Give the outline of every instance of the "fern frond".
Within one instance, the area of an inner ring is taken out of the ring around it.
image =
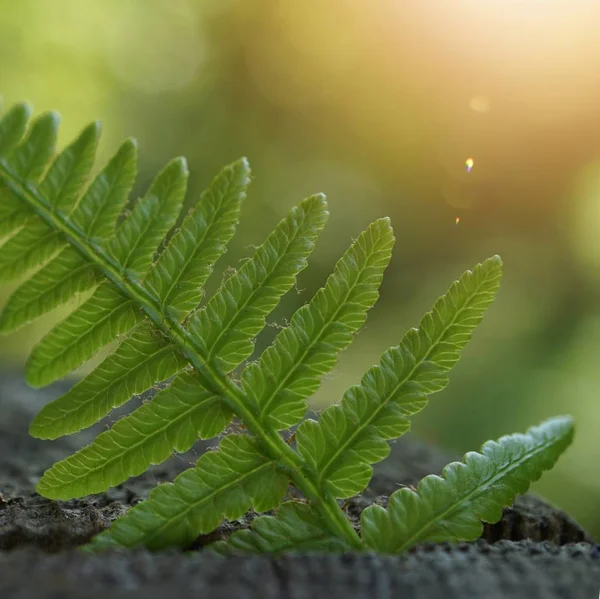
[[[324,287],[318,291],[310,303],[296,311],[288,327],[280,332],[273,343],[261,356],[259,361],[247,366],[242,376],[242,387],[255,404],[261,422],[267,427],[274,427],[279,430],[293,426],[304,416],[306,409],[305,399],[318,388],[322,377],[334,367],[339,353],[351,343],[354,334],[365,321],[367,312],[376,302],[383,273],[390,259],[394,240],[393,233],[388,219],[380,219],[363,232],[339,261]]]
[[[207,360],[214,360],[224,372],[229,372],[250,356],[254,348],[253,338],[265,327],[265,318],[277,305],[281,297],[291,289],[299,272],[306,267],[306,260],[312,251],[316,240],[325,225],[328,214],[324,196],[318,195],[308,198],[292,209],[289,215],[283,219],[250,259],[237,271],[226,279],[221,288],[208,302],[205,308],[196,313],[189,323],[188,330],[202,346]]]
[[[221,398],[201,389],[192,373],[184,373],[176,378],[172,385],[158,393],[150,402],[141,406],[128,416],[117,421],[110,430],[100,434],[92,443],[56,464],[45,472],[37,487],[38,492],[46,497],[54,499],[68,499],[102,492],[146,471],[151,465],[162,463],[170,457],[174,450],[182,453],[189,450],[199,438],[211,438],[221,433],[231,420],[232,414],[222,403]]]
[[[34,387],[44,386],[64,376],[91,358],[103,347],[129,331],[144,318],[133,300],[126,298],[111,286],[104,282],[89,299],[51,330],[34,348],[26,364],[26,377],[29,384]]]
[[[374,504],[363,511],[361,517],[362,536],[366,547],[382,553],[399,553],[420,542],[467,541],[477,539],[483,531],[482,520],[493,524],[501,518],[503,506],[510,505],[517,494],[526,492],[531,482],[538,480],[543,471],[552,467],[560,455],[571,442],[573,435],[573,420],[569,417],[557,417],[529,429],[526,434],[515,434],[502,437],[497,441],[489,441],[483,445],[481,453],[468,452],[461,462],[455,462],[445,467],[441,477],[430,475],[421,480],[416,492],[404,487],[391,495],[387,510]]]
[[[308,304],[299,309],[255,364],[246,364],[267,317],[303,270],[328,217],[324,196],[314,195],[293,208],[249,259],[230,276],[225,276],[215,294],[204,302],[204,286],[235,231],[251,173],[245,158],[223,169],[175,231],[184,198],[189,173],[182,157],[169,162],[130,211],[125,211],[137,171],[137,144],[127,139],[86,189],[99,136],[99,124],[92,124],[52,161],[58,120],[52,113],[41,117],[25,132],[29,109],[22,104],[0,120],[0,281],[31,274],[11,297],[0,318],[0,331],[14,330],[85,291],[90,296],[36,345],[27,363],[27,381],[34,386],[47,385],[81,365],[109,343],[119,342],[105,360],[65,395],[42,409],[30,429],[39,438],[53,439],[88,427],[133,397],[160,383],[166,387],[86,447],[47,470],[36,489],[47,497],[67,499],[107,489],[192,446],[197,439],[219,436],[236,415],[248,433],[229,436],[171,484],[162,485],[94,541],[94,547],[145,545],[152,549],[187,545],[200,534],[211,532],[223,518],[235,519],[251,508],[260,513],[277,507],[291,481],[307,501],[284,504],[273,518],[258,518],[253,532],[233,536],[228,547],[275,551],[291,548],[365,549],[364,544],[336,500],[363,490],[371,474],[371,465],[387,456],[387,442],[408,430],[408,417],[425,407],[427,395],[445,387],[448,373],[495,294],[502,265],[497,257],[463,276],[422,321],[345,395],[340,405],[326,410],[319,424],[309,421],[299,427],[296,446],[287,443],[279,431],[298,423],[306,412],[307,402],[365,320],[374,302],[395,241],[388,218],[379,220],[362,233],[338,262],[332,275]],[[561,443],[537,443],[517,438],[496,479],[480,477],[460,505],[451,506],[461,522],[472,522],[461,510],[463,504],[487,517],[507,495],[494,485],[520,489],[522,471],[532,479]],[[422,512],[426,518],[403,546],[445,524],[445,514]],[[413,524],[395,522],[396,498],[386,515],[401,537]],[[367,515],[364,524],[371,548],[374,529]],[[240,385],[229,373],[244,364]]]
[[[272,462],[260,455],[254,440],[244,435],[233,435],[223,438],[217,451],[209,451],[199,458],[195,467],[187,470],[170,483],[160,485],[152,491],[148,500],[137,505],[128,512],[127,518],[116,521],[109,530],[103,532],[92,540],[90,548],[97,549],[118,546],[131,547],[141,545],[154,549],[170,546],[186,547],[200,534],[213,531],[224,518],[234,520],[246,513],[252,504],[257,511],[267,511],[279,504],[288,487],[289,476],[276,468]]]
[[[55,439],[64,435],[75,433],[94,424],[109,413],[113,409],[122,405],[131,399],[134,395],[138,395],[149,389],[156,383],[164,381],[181,371],[187,366],[187,360],[177,351],[175,347],[150,328],[146,323],[142,323],[93,371],[70,389],[67,393],[43,407],[35,417],[30,427],[30,434],[41,439]]]
[[[251,530],[246,529],[237,531],[230,535],[226,541],[219,541],[208,546],[213,550],[223,555],[227,555],[238,552],[249,553],[280,553],[288,551],[334,553],[349,552],[352,548],[341,539],[330,534],[316,510],[308,504],[298,501],[288,501],[281,504],[276,510],[276,516],[261,516],[253,520]]]
[[[390,450],[387,441],[399,437],[410,429],[408,417],[423,409],[427,403],[427,395],[443,390],[448,382],[447,373],[459,359],[459,353],[467,343],[498,290],[503,265],[497,256],[466,272],[435,304],[433,310],[425,315],[417,329],[411,329],[404,337],[400,345],[387,350],[383,355],[379,364],[368,371],[359,385],[351,387],[345,394],[341,404],[328,407],[321,415],[318,422],[308,419],[299,426],[296,437],[298,451],[313,467],[324,490],[338,498],[352,497],[364,490],[372,476],[371,464],[384,460]]]

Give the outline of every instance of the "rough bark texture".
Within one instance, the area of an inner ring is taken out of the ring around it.
[[[18,375],[0,374],[0,592],[0,597],[103,597],[107,595],[150,598],[162,596],[228,598],[374,598],[528,598],[597,597],[600,590],[600,551],[581,527],[564,513],[530,494],[519,498],[497,525],[487,526],[482,539],[473,544],[419,546],[402,557],[293,555],[273,559],[269,556],[220,559],[201,552],[186,554],[173,552],[154,556],[142,551],[86,556],[74,550],[147,494],[159,482],[170,480],[195,460],[202,446],[106,493],[79,500],[58,503],[41,498],[32,491],[43,470],[88,441],[102,429],[102,424],[83,434],[52,442],[32,440],[26,432],[30,419],[44,403],[66,390],[60,385],[39,392],[28,389]],[[384,504],[399,484],[414,485],[426,474],[439,473],[445,464],[456,458],[414,440],[402,440],[392,446],[392,456],[378,467],[369,491],[349,504],[348,513],[356,522],[363,508],[375,501]],[[247,525],[251,517],[224,524],[214,536],[225,536],[234,528]],[[207,539],[198,539],[197,547],[205,544]]]

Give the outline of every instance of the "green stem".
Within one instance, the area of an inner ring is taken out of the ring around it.
[[[295,486],[319,509],[326,524],[332,533],[346,540],[354,549],[362,549],[362,543],[334,497],[324,496],[312,473],[307,469],[303,459],[283,439],[277,431],[264,429],[256,415],[248,407],[250,403],[240,387],[206,360],[199,344],[177,319],[163,313],[159,301],[139,281],[133,280],[122,273],[118,262],[99,245],[91,242],[86,238],[85,233],[72,223],[66,214],[54,210],[32,185],[22,182],[4,161],[0,161],[0,177],[11,191],[24,202],[45,222],[53,229],[60,232],[83,257],[94,264],[123,294],[137,302],[157,328],[174,343],[198,373],[206,389],[222,397],[224,402],[244,423],[250,432],[258,438],[267,456],[288,472]]]

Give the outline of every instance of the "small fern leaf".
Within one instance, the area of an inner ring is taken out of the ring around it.
[[[33,420],[30,429],[30,434],[35,437],[45,439],[55,439],[61,436],[75,433],[94,424],[109,413],[113,409],[122,405],[133,397],[151,388],[155,383],[165,381],[186,367],[188,363],[175,348],[154,332],[143,322],[94,370],[62,396],[43,407]]]
[[[224,168],[212,182],[209,188],[203,193],[199,202],[185,219],[180,230],[175,234],[153,268],[150,271],[145,283],[160,301],[163,314],[167,312],[179,321],[183,320],[191,310],[197,307],[202,297],[202,288],[212,272],[215,263],[226,250],[227,244],[234,235],[241,204],[245,198],[249,181],[250,169],[247,161],[243,159]]]
[[[59,116],[53,112],[48,112],[35,119],[26,138],[6,160],[8,165],[18,177],[31,182],[37,182],[44,173],[51,158],[55,151],[59,122]]]
[[[33,214],[30,211],[19,199],[14,196],[9,188],[0,183],[0,238],[7,236],[15,231],[25,224],[28,220],[33,218]]]
[[[303,417],[306,410],[306,400],[319,386],[322,377],[334,367],[339,353],[351,343],[353,335],[365,321],[367,312],[378,299],[378,289],[385,269],[390,259],[394,240],[393,233],[388,219],[380,219],[363,232],[339,261],[324,287],[318,291],[310,303],[296,311],[289,326],[280,332],[272,345],[263,352],[259,361],[248,366],[242,375],[242,386],[248,396],[256,401],[256,411],[266,427],[275,427],[279,430],[293,426]]]
[[[7,240],[0,248],[0,281],[11,281],[21,276],[29,270],[40,266],[66,247],[66,243],[58,234],[41,221],[37,220],[30,223],[27,227],[20,230]]]
[[[95,124],[84,130],[78,138],[57,157],[41,183],[40,192],[53,209],[69,210],[76,201],[91,168],[99,135],[99,126]],[[7,281],[19,276],[27,270],[38,266],[66,245],[58,233],[39,220],[35,220],[29,227],[18,232],[0,248],[0,280]]]
[[[27,127],[27,123],[30,116],[31,110],[26,103],[20,103],[13,106],[0,121],[0,158],[11,153],[13,149],[17,146],[24,135]]]
[[[54,113],[48,113],[36,119],[26,139],[7,158],[0,158],[0,171],[10,171],[20,178],[31,181],[36,181],[42,175],[51,156],[53,155],[57,136],[58,118]],[[14,195],[11,189],[7,187],[0,187],[0,237],[11,233],[31,219],[35,221],[39,220],[28,207]]]
[[[133,300],[126,299],[110,285],[102,284],[88,300],[50,331],[34,348],[26,364],[26,377],[28,384],[34,387],[44,386],[66,375],[92,357],[103,347],[129,331],[145,317],[135,305]]]
[[[499,257],[493,257],[464,274],[436,303],[432,312],[426,314],[417,329],[411,329],[404,337],[400,345],[385,351],[379,363],[367,372],[359,385],[351,387],[345,394],[341,404],[328,407],[321,415],[318,422],[310,419],[301,423],[296,436],[298,451],[312,466],[318,474],[319,483],[337,498],[351,497],[364,490],[372,476],[371,464],[381,461],[389,454],[388,440],[400,437],[410,429],[408,417],[423,409],[427,403],[427,396],[444,388],[448,382],[447,372],[457,361],[461,350],[466,345],[498,289],[503,266]]]
[[[219,367],[225,372],[230,372],[251,354],[254,348],[253,338],[265,327],[265,318],[277,305],[280,299],[295,283],[297,274],[306,267],[307,259],[314,247],[315,242],[325,225],[328,215],[324,195],[309,197],[289,213],[256,251],[252,258],[244,263],[240,269],[226,279],[217,293],[210,299],[205,308],[196,313],[190,322],[189,329],[204,349],[207,360],[217,359]]]
[[[177,158],[168,163],[155,179],[145,197],[136,204],[131,213],[119,229],[109,245],[111,252],[121,267],[122,273],[138,279],[143,278],[153,261],[155,252],[166,234],[173,226],[180,210],[185,194],[188,176],[187,164],[183,158]]]
[[[5,333],[13,331],[34,320],[64,303],[76,294],[87,290],[100,283],[100,277],[91,264],[85,261],[77,251],[71,248],[66,248],[42,268],[36,272],[11,295],[0,316],[0,332]]]
[[[137,505],[105,531],[91,541],[90,549],[103,549],[118,546],[130,547],[143,545],[152,550],[164,549],[170,546],[187,547],[201,534],[212,532],[224,518],[231,520],[241,517],[253,505],[256,511],[268,511],[279,504],[288,487],[289,480],[286,474],[278,470],[272,462],[261,456],[253,438],[243,435],[233,435],[223,438],[217,451],[209,451],[200,457],[195,467],[187,470],[177,477],[174,482],[160,485],[151,492],[149,499]]]
[[[298,501],[287,501],[276,508],[276,516],[261,516],[252,521],[252,530],[239,530],[230,535],[226,541],[218,541],[208,547],[222,555],[228,555],[239,552],[246,553],[262,554],[269,553],[274,554],[291,551],[305,552],[342,553],[353,549],[342,539],[331,535],[314,508],[308,504]]]
[[[455,462],[445,467],[441,477],[430,475],[421,480],[416,492],[404,487],[391,495],[387,510],[379,506],[370,506],[363,511],[361,517],[362,538],[366,546],[381,553],[396,553],[404,551],[419,542],[469,541],[477,539],[483,531],[482,520],[493,524],[501,518],[503,506],[511,505],[516,495],[526,492],[531,482],[538,480],[544,470],[550,469],[573,439],[573,420],[569,417],[557,417],[529,429],[526,434],[507,435],[498,440],[485,443],[480,453],[468,452],[461,462]]]
[[[77,139],[57,156],[40,185],[40,195],[49,203],[53,210],[59,210],[67,214],[71,211],[81,193],[92,167],[100,134],[100,124],[96,121],[84,129]]]
[[[171,387],[160,392],[150,401],[115,423],[111,429],[99,435],[92,443],[56,464],[46,471],[37,486],[37,492],[48,498],[65,500],[102,492],[146,471],[151,465],[162,463],[170,457],[174,450],[182,453],[189,450],[199,438],[199,431],[208,432],[209,438],[220,434],[231,419],[231,413],[222,406],[220,398],[202,389],[190,373],[178,376]]]
[[[86,239],[99,238],[108,238],[113,235],[118,218],[123,210],[135,181],[137,173],[137,145],[135,140],[129,139],[122,143],[119,149],[89,187],[70,218],[71,222],[82,231]]]

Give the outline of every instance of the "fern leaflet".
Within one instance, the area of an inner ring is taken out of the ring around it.
[[[209,451],[200,457],[195,467],[184,472],[171,483],[160,485],[151,492],[149,499],[129,511],[128,517],[116,522],[109,531],[99,534],[91,544],[97,547],[116,545],[125,546],[143,545],[157,549],[167,545],[187,546],[200,534],[213,531],[224,518],[233,519],[240,518],[253,504],[257,511],[266,511],[278,505],[288,486],[288,477],[276,469],[271,461],[261,456],[253,440],[245,435],[227,436],[221,441],[218,451]]]
[[[359,385],[352,387],[345,395],[340,405],[331,406],[322,413],[318,422],[310,419],[303,422],[297,432],[298,451],[316,470],[323,489],[339,498],[350,497],[364,490],[372,476],[371,464],[383,460],[389,453],[388,440],[399,437],[409,430],[408,416],[415,414],[426,406],[428,394],[442,390],[448,383],[446,373],[458,360],[460,351],[466,344],[498,289],[502,263],[495,257],[467,272],[436,303],[432,311],[425,315],[418,329],[409,330],[399,346],[386,350],[379,364],[368,371]]]
[[[539,479],[543,471],[552,467],[558,457],[571,442],[573,435],[573,420],[568,417],[556,417],[528,430],[525,435],[515,434],[502,437],[497,441],[489,441],[483,445],[481,452],[468,452],[462,462],[455,462],[445,467],[441,477],[430,475],[421,480],[416,492],[404,487],[390,496],[388,510],[375,506],[368,506],[361,515],[362,534],[366,546],[383,553],[395,553],[403,551],[415,544],[426,540],[435,542],[477,539],[482,534],[482,521],[494,523],[500,519],[503,506],[510,505],[516,495],[526,492],[531,482]]]
[[[351,343],[353,335],[366,319],[366,313],[376,302],[383,273],[390,259],[394,240],[392,230],[388,219],[380,219],[363,232],[340,260],[323,288],[319,290],[311,302],[297,311],[294,315],[289,326],[280,332],[272,346],[263,353],[259,362],[248,365],[242,376],[242,387],[256,405],[255,409],[264,426],[273,426],[280,430],[294,425],[304,416],[306,409],[305,399],[317,390],[322,376],[334,367],[339,353]]]
[[[317,512],[310,505],[297,501],[288,501],[281,504],[276,511],[276,516],[261,516],[253,521],[251,530],[242,530],[234,532],[226,541],[218,541],[209,547],[222,555],[238,552],[249,553],[281,553],[287,551],[295,551],[344,552],[351,549],[342,539],[331,536],[327,531]]]

